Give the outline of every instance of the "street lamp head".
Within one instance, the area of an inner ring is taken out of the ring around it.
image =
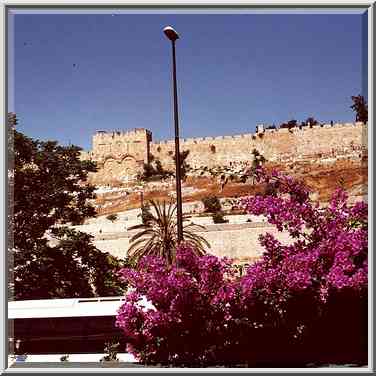
[[[173,41],[173,42],[179,39],[179,35],[177,33],[171,26],[168,26],[164,28],[163,31],[169,40]]]

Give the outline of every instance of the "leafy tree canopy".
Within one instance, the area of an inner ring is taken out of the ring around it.
[[[63,147],[52,141],[45,142],[32,139],[15,130],[14,133],[14,230],[17,235],[15,242],[16,248],[32,247],[43,237],[46,231],[54,224],[72,222],[77,225],[87,217],[95,216],[95,208],[86,201],[95,197],[94,192],[95,187],[84,183],[86,182],[88,172],[96,171],[95,163],[88,161],[80,161],[79,156],[80,148],[76,146]]]
[[[95,216],[95,209],[88,201],[94,198],[94,187],[87,183],[87,173],[97,171],[94,162],[80,160],[79,155],[81,149],[76,146],[60,146],[57,142],[34,140],[13,129],[15,123],[9,122],[8,140],[13,142],[9,147],[13,151],[14,165],[8,172],[10,189],[14,197],[9,196],[10,218],[10,233],[15,235],[10,248],[11,263],[13,262],[13,276],[14,284],[9,285],[14,289],[14,299],[28,299],[55,298],[117,294],[122,291],[109,274],[122,263],[115,258],[96,249],[92,242],[92,236],[67,228],[64,224],[79,224],[87,217]]]
[[[368,121],[368,106],[366,101],[364,97],[360,95],[356,96],[352,96],[353,105],[351,107],[356,114],[356,121],[367,123]]]
[[[313,117],[308,117],[305,122],[308,125],[313,126],[318,124],[318,121]]]

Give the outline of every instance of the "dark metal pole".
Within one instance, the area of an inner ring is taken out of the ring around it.
[[[181,174],[180,157],[179,134],[178,109],[177,91],[176,68],[175,39],[172,42],[172,51],[173,73],[173,85],[174,107],[175,135],[175,152],[176,174],[176,184],[177,206],[177,228],[178,244],[183,240],[183,236],[182,215],[183,217],[182,208],[181,183]]]

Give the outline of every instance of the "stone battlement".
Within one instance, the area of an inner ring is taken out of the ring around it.
[[[144,134],[146,132],[150,133],[150,131],[144,128],[133,128],[135,129],[127,130],[116,130],[118,131],[112,130],[114,131],[97,130],[95,135],[94,136],[94,137],[99,136],[99,137],[103,136],[107,137],[108,136],[120,136],[136,134],[140,133]]]
[[[286,128],[279,128],[271,129],[265,128],[261,131],[253,133],[249,133],[233,135],[217,136],[211,136],[191,138],[180,138],[180,145],[185,144],[195,144],[204,142],[208,141],[229,140],[237,139],[242,138],[252,138],[256,137],[260,134],[265,133],[269,134],[271,133],[277,135],[288,132],[297,133],[304,132],[308,132],[313,129],[328,128],[337,128],[360,127],[365,125],[361,122],[356,122],[354,123],[335,123],[333,124],[327,123],[309,126],[299,126],[291,128],[290,130]],[[153,145],[158,146],[169,144],[174,144],[174,140],[163,140],[152,143]]]

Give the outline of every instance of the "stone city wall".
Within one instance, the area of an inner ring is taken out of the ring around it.
[[[251,150],[255,149],[259,152],[269,161],[277,162],[299,160],[311,160],[334,157],[342,155],[358,155],[367,150],[367,124],[358,123],[334,124],[327,124],[286,129],[263,129],[253,134],[245,134],[228,136],[180,139],[180,150],[190,150],[187,162],[192,168],[223,166],[252,160]],[[175,144],[173,140],[152,143],[152,133],[144,128],[126,132],[98,132],[93,137],[93,150],[87,153],[82,153],[82,158],[96,160],[98,164],[99,170],[96,174],[98,180],[104,180],[112,178],[123,180],[133,178],[142,171],[143,164],[149,162],[151,155],[160,160],[164,169],[174,169],[174,163],[173,159]]]
[[[253,134],[246,134],[230,136],[195,138],[182,139],[180,143],[180,150],[190,150],[187,163],[194,168],[206,166],[211,167],[222,165],[228,165],[232,162],[240,162],[252,160],[252,150],[256,149],[269,161],[282,161],[290,159],[314,159],[350,153],[363,150],[366,146],[367,127],[360,123],[339,124],[308,127],[288,129],[267,130]],[[153,156],[161,160],[163,166],[173,167],[174,141],[170,140],[151,144],[151,152]]]

